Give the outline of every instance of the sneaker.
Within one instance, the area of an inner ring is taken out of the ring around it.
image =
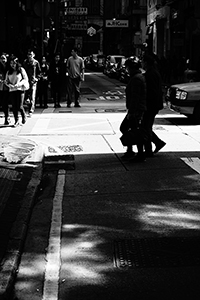
[[[22,118],[22,124],[25,124],[26,122],[26,117]]]
[[[76,107],[81,107],[79,103],[77,103],[73,106]]]
[[[32,116],[32,112],[29,112],[27,116],[31,118]]]
[[[20,125],[19,121],[16,121],[13,126],[14,128],[19,126]]]
[[[156,153],[160,151],[166,144],[164,141],[160,141],[156,146],[155,151],[154,149],[154,153]]]

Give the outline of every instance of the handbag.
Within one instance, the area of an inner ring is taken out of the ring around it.
[[[120,138],[121,142],[123,146],[128,146],[135,145],[146,142],[148,139],[149,138],[147,132],[144,128],[140,127],[138,127],[134,129],[130,129],[123,134]]]

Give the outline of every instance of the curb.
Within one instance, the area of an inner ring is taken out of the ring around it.
[[[21,255],[25,240],[32,209],[34,205],[35,198],[37,194],[42,177],[43,169],[43,165],[44,153],[41,161],[36,163],[37,168],[33,168],[33,171],[31,179],[29,182],[24,195],[21,208],[20,209],[16,219],[13,225],[10,233],[10,237],[7,249],[1,266],[0,281],[0,300],[9,300],[12,290],[16,274],[20,263]]]

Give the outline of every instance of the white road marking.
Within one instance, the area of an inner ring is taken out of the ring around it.
[[[35,125],[32,129],[31,133],[33,134],[34,132],[34,134],[43,132],[47,130],[50,122],[50,118],[48,119],[38,119]]]
[[[194,170],[198,173],[200,174],[200,159],[197,157],[182,157],[181,160],[182,160]]]
[[[60,256],[61,240],[61,236],[62,214],[62,201],[64,192],[65,178],[65,174],[66,174],[65,170],[60,170],[58,174],[57,180],[56,189],[53,201],[53,205],[52,218],[49,239],[49,243],[46,258],[47,263],[46,264],[45,276],[43,292],[43,300],[57,300],[58,298],[59,274],[61,262]]]

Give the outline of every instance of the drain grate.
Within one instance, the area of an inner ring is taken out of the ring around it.
[[[49,155],[51,156],[46,156],[44,160],[44,169],[47,170],[57,170],[61,169],[68,170],[75,170],[75,168],[74,155]]]
[[[96,109],[94,110],[98,113],[122,113],[126,112],[126,109],[116,109],[118,108],[114,109],[113,108],[109,109]]]
[[[198,237],[187,238],[181,237],[165,237],[163,238],[148,238],[140,239],[122,240],[118,240],[114,241],[114,266],[121,269],[145,268],[146,267],[172,267],[195,266],[200,266],[200,238]]]

